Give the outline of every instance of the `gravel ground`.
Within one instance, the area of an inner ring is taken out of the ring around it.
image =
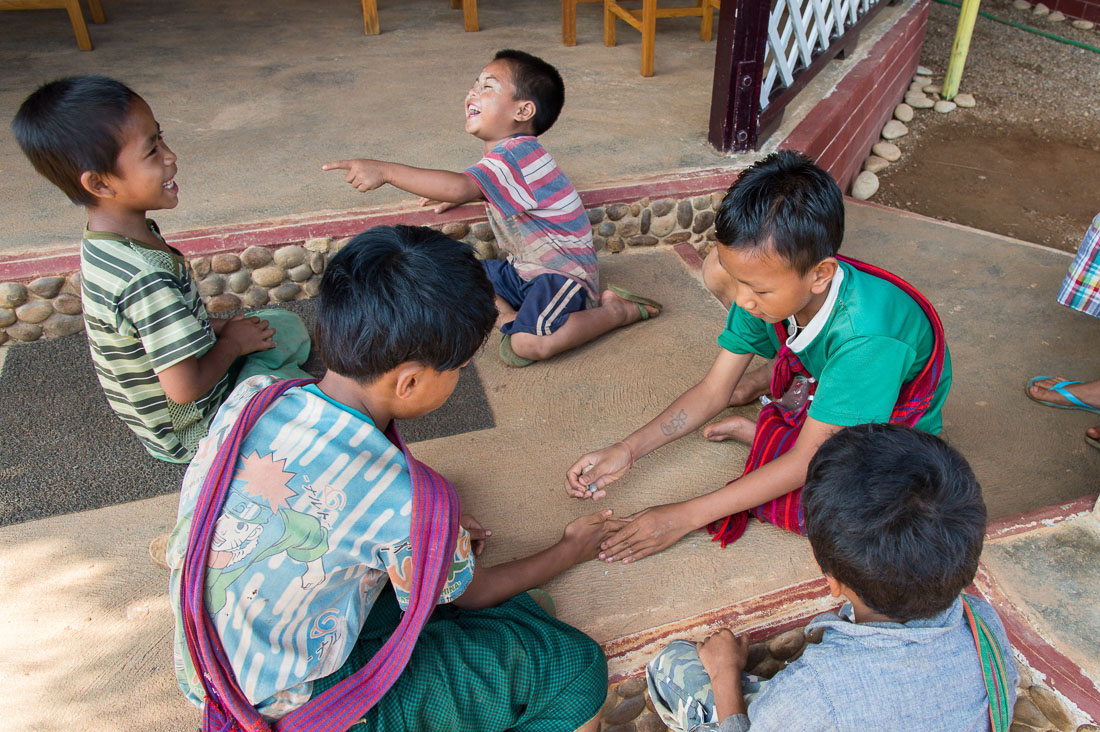
[[[960,90],[975,95],[978,106],[945,114],[917,110],[907,136],[895,141],[902,150],[903,158],[878,175],[881,183],[877,202],[1067,250],[1075,249],[1091,219],[1100,208],[1095,186],[1100,165],[1100,55],[979,16],[974,31]],[[933,71],[934,84],[943,82],[960,9],[932,1],[921,63]],[[1012,0],[985,0],[980,10],[1013,22],[1025,24],[1091,46],[1100,47],[1100,31],[1074,28],[1069,20],[1057,23],[1013,6]]]

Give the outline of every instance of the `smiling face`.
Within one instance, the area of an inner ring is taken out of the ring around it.
[[[120,130],[121,145],[114,172],[103,175],[104,181],[113,192],[113,203],[130,210],[143,212],[153,210],[174,208],[178,205],[179,189],[174,180],[177,170],[177,157],[165,143],[160,128],[147,104],[142,99],[135,99],[125,122]]]
[[[718,245],[718,259],[736,287],[735,304],[753,316],[770,323],[782,322],[794,315],[799,325],[806,325],[823,303],[835,270],[835,260],[825,259],[803,276],[768,245],[742,248]]]
[[[466,96],[464,102],[466,131],[487,143],[493,144],[517,133],[533,134],[533,127],[531,121],[534,115],[534,103],[528,100],[517,100],[512,70],[505,60],[495,60],[485,67]]]

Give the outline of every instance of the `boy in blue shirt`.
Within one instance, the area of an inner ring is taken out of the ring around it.
[[[1003,624],[988,602],[959,593],[975,578],[987,519],[980,487],[964,457],[937,437],[899,425],[871,425],[844,428],[824,443],[812,461],[802,496],[807,535],[832,596],[848,599],[839,611],[814,617],[806,631],[822,630],[821,643],[807,645],[801,656],[766,681],[744,675],[748,642],[723,628],[699,644],[675,640],[646,666],[650,695],[664,722],[676,731],[761,732],[811,732],[831,730],[943,730],[981,732],[1008,730],[1018,677]]]

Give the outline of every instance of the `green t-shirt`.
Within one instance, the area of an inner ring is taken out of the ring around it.
[[[911,297],[891,283],[841,262],[823,307],[801,331],[788,338],[788,344],[819,384],[807,415],[819,421],[837,426],[888,422],[902,386],[916,377],[933,354],[934,334],[927,316]],[[734,305],[729,312],[726,328],[718,337],[718,345],[735,354],[753,353],[772,359],[781,347],[773,325],[751,315]],[[945,350],[943,369],[931,405],[915,426],[934,435],[942,430],[942,409],[952,378],[950,355]]]

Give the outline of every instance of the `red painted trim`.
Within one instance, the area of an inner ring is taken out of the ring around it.
[[[1100,720],[1100,692],[1096,685],[1080,667],[1039,635],[1016,606],[1012,604],[984,564],[980,564],[974,585],[979,594],[995,608],[1003,623],[1014,651],[1025,659],[1028,664],[1045,677],[1045,685],[1054,690],[1094,720]]]
[[[1002,518],[990,523],[987,528],[986,541],[997,540],[1017,535],[1037,528],[1053,526],[1057,524],[1091,512],[1097,501],[1098,495],[1092,494],[1067,503],[1045,507],[1012,516]]]
[[[674,250],[689,267],[695,270],[701,270],[703,263],[703,259],[693,245],[688,242],[682,242],[673,246]]]

